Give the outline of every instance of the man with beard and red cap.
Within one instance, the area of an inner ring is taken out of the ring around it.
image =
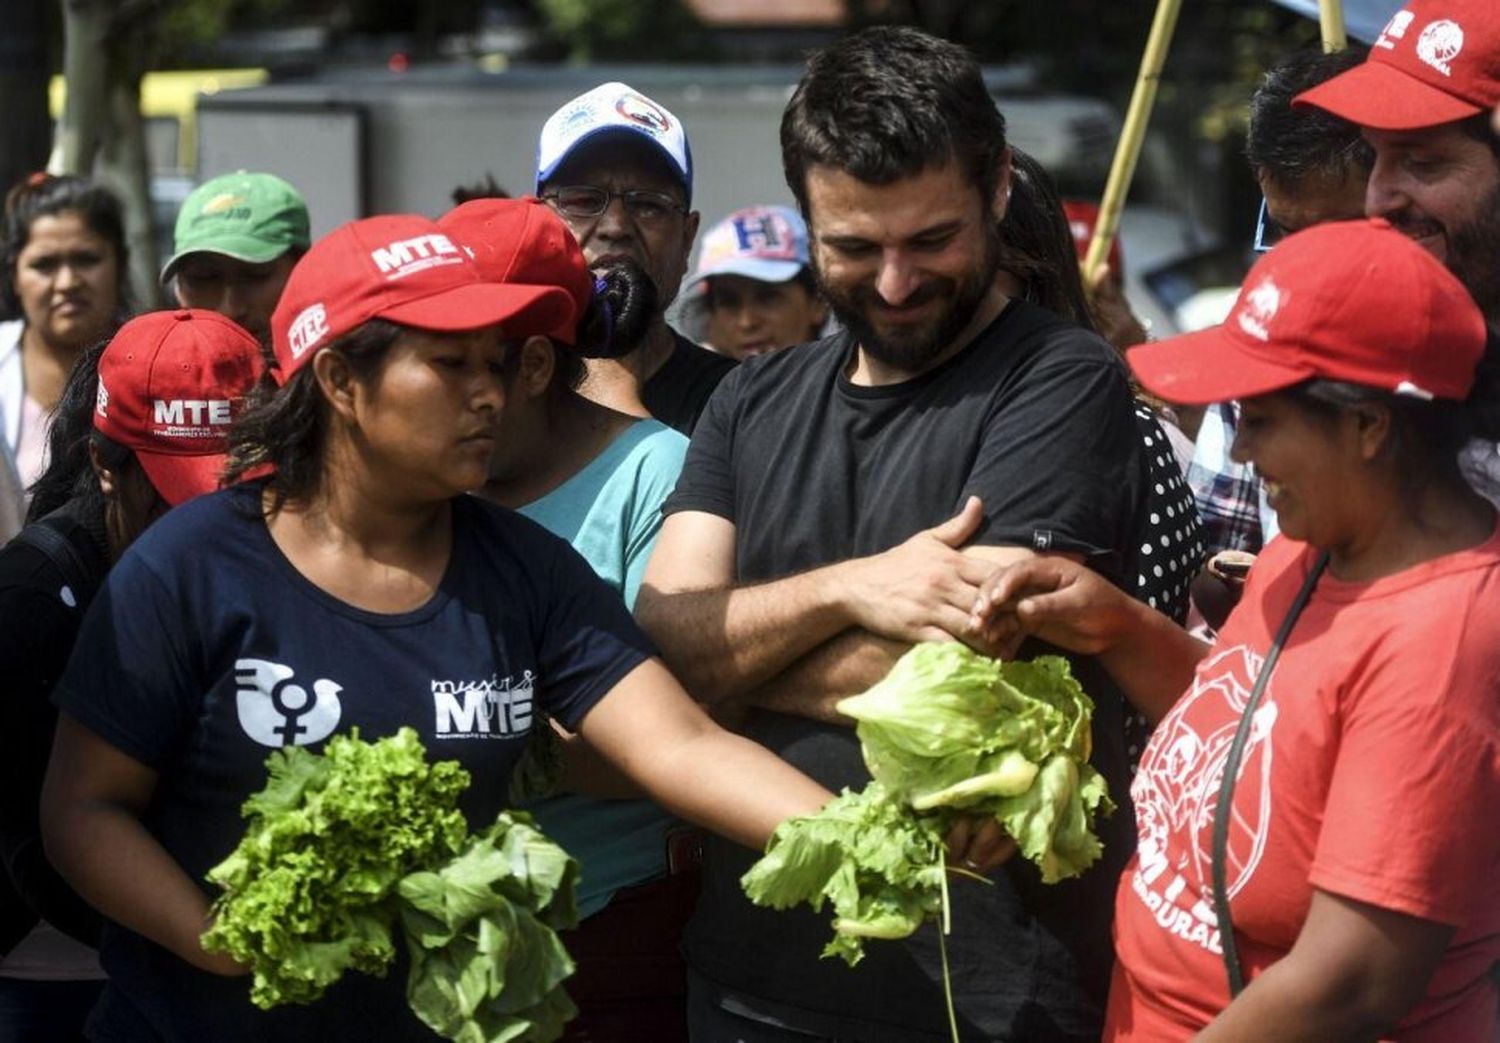
[[[1393,17],[1374,44],[1366,62],[1300,95],[1294,104],[1316,106],[1361,126],[1376,156],[1365,196],[1367,215],[1384,217],[1439,259],[1464,283],[1492,326],[1500,320],[1500,144],[1490,132],[1490,112],[1500,100],[1500,14],[1492,0],[1414,0]]]
[[[1045,554],[1092,562],[1121,584],[1134,585],[1141,569],[1168,568],[1167,554],[1139,546],[1147,493],[1145,464],[1124,367],[1103,340],[999,289],[1000,227],[1011,193],[1005,126],[974,60],[964,49],[909,28],[879,27],[846,38],[814,56],[782,119],[781,137],[786,178],[810,229],[812,261],[821,291],[844,328],[829,338],[746,361],[724,379],[702,415],[637,602],[636,613],[694,697],[744,720],[746,733],[835,789],[869,781],[855,733],[833,704],[879,679],[914,641],[966,639],[978,582],[997,564]],[[750,906],[738,882],[754,856],[710,842],[698,908],[686,934],[690,1030],[695,1041],[853,1039],[875,1043],[949,1040],[938,933],[931,924],[904,941],[871,945],[856,972],[820,958],[827,921],[808,910],[768,911]],[[1079,879],[1044,887],[1034,866],[1016,859],[985,882],[951,880],[952,933],[947,939],[956,1020],[966,1039],[1097,1040],[1108,964],[1110,892],[1130,848],[1128,810],[1103,823],[1104,858]],[[1088,659],[1074,665],[1095,701],[1094,759],[1117,801],[1128,803],[1121,698]]]
[[[1492,328],[1500,324],[1500,141],[1490,131],[1491,110],[1500,102],[1500,14],[1492,0],[1414,0],[1391,18],[1375,43],[1366,62],[1300,95],[1294,103],[1317,106],[1360,125],[1376,156],[1366,192],[1366,214],[1383,217],[1442,261],[1474,298]],[[1492,501],[1500,504],[1500,446],[1475,442],[1465,452],[1465,470],[1475,488]]]

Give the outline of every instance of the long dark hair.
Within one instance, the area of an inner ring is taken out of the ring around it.
[[[1020,279],[1026,289],[1027,299],[1091,331],[1095,330],[1076,257],[1076,251],[1063,206],[1050,175],[1038,161],[1020,149],[1012,148],[1011,198],[1000,228],[1002,243],[1001,268]]]
[[[120,471],[134,460],[131,451],[98,431],[92,426],[97,397],[99,360],[109,342],[106,338],[86,349],[71,370],[53,414],[48,439],[49,465],[31,487],[31,500],[26,519],[28,524],[50,513],[71,500],[78,501],[83,522],[102,534],[105,530],[106,499],[90,459],[90,444],[96,447],[105,466]]]
[[[330,407],[318,385],[312,365],[304,365],[281,386],[267,373],[249,396],[246,411],[233,423],[228,434],[228,456],[223,482],[226,486],[263,469],[269,469],[268,484],[273,511],[288,501],[306,501],[322,483]],[[366,382],[376,375],[384,358],[405,327],[380,319],[371,319],[327,348],[339,354],[359,381]]]
[[[605,268],[597,277],[589,306],[578,322],[575,343],[571,346],[554,340],[554,373],[549,393],[575,392],[586,376],[585,358],[617,358],[635,352],[656,314],[658,298],[655,283],[635,261],[621,260]],[[519,369],[520,351],[510,351],[506,357],[507,378]]]
[[[33,223],[39,218],[71,212],[77,214],[89,230],[111,244],[117,261],[117,298],[121,317],[129,311],[128,269],[129,257],[124,228],[123,208],[118,198],[105,187],[89,179],[72,175],[56,176],[38,172],[11,187],[5,199],[4,240],[0,252],[3,256],[4,276],[0,284],[0,303],[7,318],[20,317],[21,311],[15,288],[18,257],[28,243]]]

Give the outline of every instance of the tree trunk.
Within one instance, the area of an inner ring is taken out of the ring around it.
[[[63,0],[64,28],[64,74],[68,88],[62,116],[57,125],[53,153],[49,168],[55,174],[88,174],[91,170],[108,117],[109,40],[113,24],[111,5],[105,0]]]
[[[109,114],[112,132],[106,136],[95,162],[95,175],[120,197],[125,207],[125,233],[130,256],[130,280],[133,302],[139,311],[161,308],[162,302],[153,210],[150,195],[148,161],[145,146],[145,127],[140,111],[140,73],[127,78],[112,78],[109,95]]]
[[[161,5],[153,0],[63,0],[65,39],[64,65],[67,93],[62,119],[58,122],[49,169],[53,172],[93,175],[117,193],[124,205],[127,243],[131,255],[130,282],[135,305],[143,310],[159,306],[161,300],[145,143],[145,125],[140,113],[140,80],[149,60],[152,27]]]

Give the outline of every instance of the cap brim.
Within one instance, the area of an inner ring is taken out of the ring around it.
[[[1411,75],[1384,62],[1368,60],[1363,63],[1297,96],[1292,104],[1315,106],[1360,126],[1381,130],[1413,130],[1461,120],[1483,111],[1483,107],[1442,91]]]
[[[134,453],[155,489],[169,505],[174,507],[195,497],[214,491],[220,487],[220,480],[227,461],[227,454],[217,453],[194,455],[175,454],[136,449]]]
[[[1140,384],[1151,393],[1168,402],[1187,405],[1203,405],[1256,396],[1290,387],[1316,375],[1306,368],[1291,363],[1289,349],[1287,362],[1272,357],[1280,350],[1275,343],[1254,351],[1221,326],[1135,347],[1126,352],[1126,359]]]
[[[547,165],[538,169],[535,185],[535,192],[540,195],[545,184],[552,179],[559,169],[583,146],[610,136],[619,136],[648,143],[663,157],[682,185],[686,194],[688,204],[691,205],[691,172],[683,168],[674,154],[654,135],[646,129],[618,123],[610,123],[592,129],[578,136]]]
[[[457,332],[499,325],[507,337],[520,338],[535,335],[548,335],[576,320],[574,299],[560,287],[517,284],[469,283],[381,311],[375,316],[399,324],[432,331]]]
[[[785,261],[751,258],[731,258],[706,271],[696,273],[686,286],[689,290],[714,277],[732,275],[770,283],[784,283],[796,277],[806,266],[800,261]]]
[[[261,264],[276,260],[294,248],[295,243],[276,244],[254,239],[226,239],[210,244],[196,245],[185,249],[173,255],[161,269],[160,281],[164,284],[171,280],[177,267],[187,258],[196,254],[213,254],[252,264]]]

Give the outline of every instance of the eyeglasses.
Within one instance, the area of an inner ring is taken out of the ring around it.
[[[1263,198],[1260,204],[1253,247],[1254,251],[1258,253],[1268,252],[1274,247],[1288,234],[1285,229],[1269,216],[1265,199]]]
[[[673,216],[686,213],[687,207],[669,194],[647,190],[612,191],[594,186],[566,186],[542,196],[565,216],[578,219],[595,219],[604,214],[613,198],[622,200],[627,215],[634,221],[643,225],[661,223]]]

